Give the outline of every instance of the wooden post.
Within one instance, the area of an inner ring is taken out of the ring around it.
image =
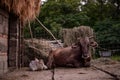
[[[19,21],[18,17],[11,13],[10,12],[9,23],[9,28],[8,41],[8,47],[9,45],[8,54],[8,58],[9,64],[8,65],[9,67],[18,68],[18,62],[19,48]]]

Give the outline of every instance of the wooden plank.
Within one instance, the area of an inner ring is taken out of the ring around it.
[[[19,25],[19,21],[18,16],[17,18],[14,14],[10,13],[9,22],[9,33],[8,40],[9,38],[8,43],[8,48],[9,46],[8,51],[8,63],[9,67],[13,67],[18,68],[18,59],[19,55],[18,57],[19,51],[19,38],[20,40],[19,35],[19,27],[20,29]]]

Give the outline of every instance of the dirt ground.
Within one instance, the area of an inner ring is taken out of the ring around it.
[[[52,70],[48,70],[36,71],[29,71],[28,68],[24,68],[10,72],[9,72],[5,74],[0,76],[0,80],[120,80],[120,62],[111,60],[112,59],[106,58],[99,58],[101,59],[94,60],[90,63],[92,63],[91,67],[87,68],[56,68]]]

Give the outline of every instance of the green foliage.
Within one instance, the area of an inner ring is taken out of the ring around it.
[[[116,51],[112,54],[111,59],[113,60],[120,61],[120,50],[118,51]]]
[[[116,61],[120,61],[120,56],[116,55],[115,56],[111,56],[111,59]]]
[[[61,24],[56,24],[58,23],[54,22],[50,25],[54,27],[51,27],[51,31],[53,32],[54,36],[57,36],[55,37],[60,38],[59,32],[61,29]]]
[[[60,0],[59,1],[59,2],[52,1],[48,1],[45,5],[43,5],[41,9],[40,20],[45,24],[43,25],[47,26],[50,30],[52,26],[50,25],[53,21],[54,22],[57,24],[61,24],[61,27],[74,27],[76,24],[79,25],[78,21],[75,19],[77,17],[75,16],[79,14],[78,10],[76,10],[76,6],[74,4],[67,1],[65,2],[64,0],[63,2]]]
[[[120,44],[120,36],[117,34],[120,34],[120,30],[119,32],[120,28],[120,21],[113,21],[109,19],[108,21],[108,19],[106,20],[97,22],[94,27],[94,29],[95,29],[98,40],[100,43],[113,44]]]
[[[89,17],[88,18],[85,14],[84,16],[84,12],[80,12],[79,7],[78,7],[80,4],[79,0],[73,1],[75,0],[56,0],[58,1],[52,0],[47,0],[49,1],[45,3],[41,8],[41,12],[39,18],[46,27],[51,30],[56,37],[59,37],[59,30],[62,28],[72,28],[76,26],[85,25],[89,25],[90,22]]]
[[[31,37],[30,34],[29,28],[26,26],[24,29],[24,38],[30,38]]]
[[[71,28],[76,27],[82,25],[90,26],[95,29],[96,34],[98,42],[101,44],[120,44],[120,35],[119,37],[120,31],[120,7],[120,0],[48,0],[48,1],[44,3],[41,7],[40,14],[38,18],[46,27],[52,31],[55,36],[59,38],[59,30],[62,28]],[[35,37],[39,38],[43,33],[42,34],[43,29],[37,24],[39,23],[32,23],[32,28],[34,37]],[[25,37],[30,37],[29,32],[28,34],[29,30],[27,29],[25,29]]]

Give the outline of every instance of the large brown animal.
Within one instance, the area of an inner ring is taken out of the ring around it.
[[[89,49],[90,46],[96,47],[97,45],[97,43],[91,38],[93,37],[83,37],[79,38],[76,42],[76,43],[71,46],[65,48],[61,48],[54,50],[50,52],[48,60],[47,65],[49,69],[53,67],[54,65],[54,67],[59,66],[64,66],[75,67],[86,66],[90,66],[90,61],[91,55],[89,51],[90,47]]]

